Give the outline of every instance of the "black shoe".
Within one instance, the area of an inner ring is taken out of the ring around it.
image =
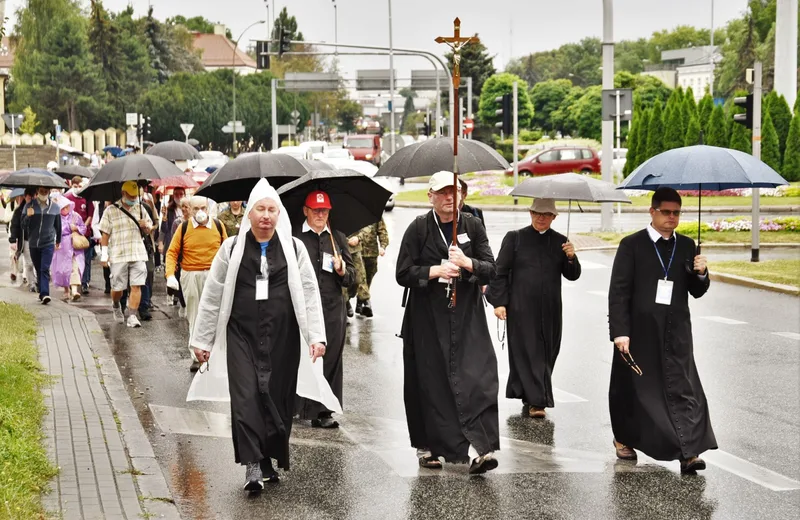
[[[83,287],[82,285],[81,294],[84,295],[89,295],[90,293],[88,285],[84,285]]]
[[[316,428],[331,429],[335,429],[339,427],[339,423],[330,417],[322,417],[324,418],[313,419],[311,422],[312,427]]]
[[[139,317],[141,321],[148,321],[152,320],[152,316],[148,309],[146,308],[142,308],[140,309],[139,310]]]
[[[246,481],[243,489],[250,492],[258,492],[263,490],[263,484],[262,480],[263,478],[259,463],[248,463],[246,469]]]
[[[41,299],[41,303],[44,305],[46,305],[50,303],[51,299],[51,297],[49,296],[45,296]]]
[[[473,460],[472,464],[470,466],[469,471],[469,475],[482,474],[495,469],[498,467],[498,461],[491,456],[482,456]]]
[[[348,300],[346,304],[346,310],[347,316],[348,318],[352,318],[354,315],[354,311],[352,306],[349,300]]]
[[[689,474],[691,475],[696,474],[697,471],[701,471],[706,469],[706,464],[703,459],[696,457],[690,461],[681,461],[680,466],[680,470],[682,474]]]
[[[276,484],[280,482],[280,478],[278,474],[274,469],[271,462],[271,459],[267,458],[261,461],[260,466],[262,474],[262,480],[267,483]]]
[[[201,365],[202,364],[198,361],[193,361],[190,367],[190,372],[192,372],[193,373],[198,371]]]
[[[361,314],[363,308],[364,302],[360,300],[358,300],[357,303],[355,310],[356,313]]]
[[[112,292],[111,291],[110,287],[105,287],[104,292],[104,294],[108,295]]]
[[[367,317],[373,317],[373,311],[369,300],[367,300],[363,303],[362,307],[361,312],[360,312],[362,316]]]

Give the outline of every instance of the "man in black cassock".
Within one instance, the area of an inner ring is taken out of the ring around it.
[[[512,399],[522,399],[530,418],[545,418],[545,408],[554,407],[551,377],[560,348],[562,329],[561,276],[573,282],[581,275],[581,267],[572,245],[565,236],[552,230],[551,225],[558,214],[553,199],[535,199],[530,209],[532,225],[508,233],[504,238],[497,260],[497,275],[486,296],[495,307],[495,314],[499,320],[508,320],[508,338],[510,371],[505,397]]]
[[[650,213],[652,220],[647,228],[625,238],[620,243],[613,266],[609,292],[609,314],[610,336],[620,353],[613,357],[609,395],[610,414],[617,457],[635,461],[637,449],[657,460],[680,460],[682,473],[693,473],[706,467],[699,455],[718,446],[710,423],[708,406],[693,357],[693,344],[688,295],[699,298],[709,289],[709,281],[705,256],[699,255],[693,239],[674,232],[679,222],[681,197],[673,188],[659,188],[653,195]]]
[[[459,179],[461,191],[459,202],[459,210],[464,213],[468,213],[475,217],[485,226],[484,214],[482,210],[478,208],[466,204],[466,200],[468,193],[468,185],[463,179]]]
[[[342,290],[356,283],[355,267],[348,246],[348,239],[344,234],[336,230],[331,230],[328,225],[330,212],[332,208],[328,194],[322,191],[313,191],[307,196],[303,210],[306,220],[299,231],[295,229],[295,234],[305,245],[317,275],[320,293],[323,305],[325,326],[327,340],[325,357],[323,361],[323,372],[339,402],[342,402],[343,386],[343,351],[346,334],[346,325],[347,321],[345,300]],[[311,419],[312,427],[323,428],[338,428],[339,424],[332,417],[332,412],[317,402],[305,399],[299,399],[300,419]]]
[[[429,198],[434,210],[415,219],[405,232],[398,254],[396,277],[398,283],[408,289],[402,329],[404,348],[404,398],[411,443],[417,450],[420,466],[441,469],[440,456],[448,462],[463,463],[470,461],[468,450],[471,444],[479,455],[471,464],[470,473],[482,473],[498,467],[492,453],[499,448],[497,363],[486,320],[480,287],[489,283],[495,274],[495,262],[483,224],[470,214],[459,213],[457,223],[458,246],[452,246],[453,212],[458,196],[453,187],[453,173],[439,171],[429,180]],[[450,292],[455,284],[457,288],[457,303],[451,307]]]

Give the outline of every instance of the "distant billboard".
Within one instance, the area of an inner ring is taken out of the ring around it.
[[[418,91],[435,91],[437,86],[436,83],[436,75],[439,74],[439,88],[446,91],[449,87],[449,79],[446,72],[438,70],[411,70],[411,89]]]
[[[386,91],[390,90],[390,69],[374,69],[372,70],[357,70],[356,81],[356,90],[361,91]]]
[[[296,92],[321,91],[339,91],[341,84],[341,79],[339,75],[335,73],[286,72],[284,82],[284,87],[286,91]]]

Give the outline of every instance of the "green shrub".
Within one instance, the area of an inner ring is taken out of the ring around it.
[[[696,236],[698,226],[696,221],[685,221],[687,222],[682,222],[676,227],[675,231],[683,235],[692,236]],[[706,222],[702,222],[700,228],[702,233],[711,232],[715,231]]]

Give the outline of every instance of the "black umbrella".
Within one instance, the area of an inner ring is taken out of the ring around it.
[[[158,143],[149,148],[146,152],[146,155],[152,155],[164,158],[170,161],[179,161],[198,160],[202,158],[198,151],[192,146],[187,143],[173,140]]]
[[[397,177],[405,179],[414,177],[429,176],[440,171],[454,171],[453,139],[429,139],[422,142],[403,147],[389,158],[380,168],[375,176]],[[488,170],[506,170],[510,165],[496,150],[481,142],[473,140],[459,139],[457,161],[459,173],[463,173]]]
[[[79,194],[88,200],[107,201],[115,201],[121,197],[121,183],[128,181],[135,181],[144,186],[150,179],[164,179],[183,175],[182,171],[171,162],[161,157],[150,155],[134,154],[116,159],[103,166]]]
[[[309,161],[297,159],[286,154],[277,154],[269,152],[254,152],[243,154],[227,163],[213,173],[203,184],[197,194],[211,199],[218,202],[236,200],[247,200],[252,190],[260,178],[266,178],[273,187],[278,188],[304,175],[312,170],[319,170],[332,169],[332,167],[320,161]]]
[[[91,179],[95,174],[88,168],[77,165],[63,165],[55,169],[54,173],[59,176],[67,180],[70,180],[76,176],[84,177]]]
[[[69,187],[64,179],[46,170],[38,168],[26,168],[14,172],[5,177],[0,183],[3,187],[22,188],[34,188],[43,187],[47,188],[68,189]]]
[[[343,170],[330,170],[312,171],[298,179],[281,187],[278,192],[294,226],[300,226],[304,220],[303,209],[308,193],[317,190],[325,191],[331,199],[330,223],[332,228],[348,235],[380,220],[391,193],[372,179],[354,170],[341,169]]]

